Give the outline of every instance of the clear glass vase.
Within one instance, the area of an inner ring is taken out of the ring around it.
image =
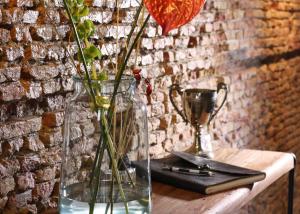
[[[93,101],[81,79],[75,79],[75,90],[73,96],[68,100],[65,115],[63,152],[62,157],[60,192],[60,214],[67,214],[74,213],[86,214],[90,213],[91,203],[94,204],[93,213],[97,214],[106,213],[127,213],[142,214],[151,212],[151,188],[148,147],[148,136],[146,107],[136,92],[135,82],[134,78],[125,75],[121,80],[115,100],[115,107],[111,117],[104,115],[108,119],[109,134],[114,151],[113,161],[108,150],[110,146],[103,146],[104,130],[100,122],[101,114],[107,114],[107,112],[93,110]],[[111,99],[115,85],[114,76],[110,76],[110,80],[100,82],[93,82],[92,85],[96,85],[98,89],[97,93]],[[101,166],[96,164],[95,160],[101,160]],[[113,163],[117,163],[117,171],[113,167]]]

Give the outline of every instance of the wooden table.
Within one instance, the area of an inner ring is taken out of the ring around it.
[[[283,175],[289,172],[289,200],[288,213],[293,213],[293,202],[294,180],[295,156],[290,153],[253,150],[242,150],[225,148],[227,149],[218,149],[215,154],[215,159],[221,161],[231,164],[256,170],[264,171],[266,174],[266,178],[262,181],[255,183],[252,189],[245,187],[207,196],[194,192],[181,189],[171,186],[156,182],[153,182],[153,192],[152,196],[153,200],[153,214],[198,214],[233,213],[240,208],[273,183]]]

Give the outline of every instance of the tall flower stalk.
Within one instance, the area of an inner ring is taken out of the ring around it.
[[[91,191],[91,195],[89,205],[90,206],[89,213],[93,214],[97,199],[97,195],[100,187],[101,167],[103,160],[105,151],[107,151],[110,160],[110,164],[112,171],[111,194],[110,204],[112,213],[113,207],[113,184],[115,180],[117,183],[120,195],[124,204],[126,213],[129,213],[128,209],[127,200],[122,186],[119,168],[119,163],[123,161],[121,156],[118,156],[116,145],[113,141],[113,137],[111,135],[111,130],[113,125],[111,121],[115,110],[115,100],[121,80],[131,55],[137,44],[149,20],[150,16],[147,17],[135,36],[134,33],[138,25],[138,21],[144,4],[140,5],[135,16],[133,24],[126,42],[126,47],[117,58],[121,60],[117,67],[117,72],[115,76],[115,83],[112,96],[109,98],[101,94],[101,81],[107,80],[107,74],[103,71],[97,71],[95,64],[95,61],[101,58],[101,51],[93,44],[89,40],[95,31],[95,27],[92,21],[87,19],[81,19],[89,14],[89,9],[83,0],[63,0],[66,12],[71,24],[74,38],[78,47],[78,60],[83,66],[85,72],[79,72],[86,88],[92,100],[91,105],[92,110],[100,116],[99,121],[101,132],[101,136],[98,144],[91,175],[89,187]],[[130,174],[128,172],[126,168],[125,170],[131,180]]]

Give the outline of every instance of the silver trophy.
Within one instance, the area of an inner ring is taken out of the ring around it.
[[[178,113],[183,119],[186,123],[190,123],[195,129],[195,137],[194,142],[197,155],[207,158],[212,158],[213,156],[212,148],[208,131],[207,131],[210,123],[214,118],[220,110],[224,104],[227,98],[227,86],[224,82],[219,82],[215,90],[211,89],[183,89],[177,84],[173,84],[170,88],[169,95],[171,102]],[[173,98],[174,90],[181,95],[182,104],[183,110],[179,110],[178,106],[175,103]],[[225,91],[224,97],[219,107],[216,110],[216,103],[218,95],[221,90]]]

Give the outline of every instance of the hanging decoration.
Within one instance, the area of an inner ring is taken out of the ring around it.
[[[186,24],[192,20],[199,12],[203,6],[206,0],[144,0],[145,5],[151,15],[162,28],[163,30],[163,35],[168,34],[171,30],[179,27]]]

